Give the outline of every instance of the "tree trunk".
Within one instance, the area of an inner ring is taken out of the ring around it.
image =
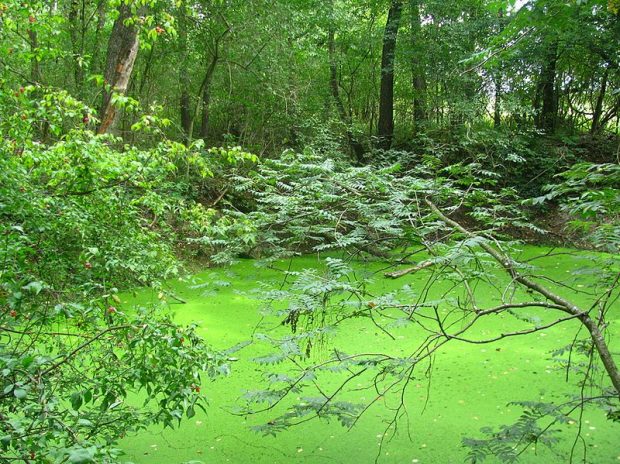
[[[201,125],[199,134],[202,139],[206,138],[208,134],[208,127],[210,116],[209,108],[211,92],[211,84],[217,64],[220,59],[220,46],[221,42],[228,34],[231,28],[224,18],[223,19],[227,28],[214,40],[213,50],[213,54],[209,63],[203,80],[200,89],[202,108]],[[190,133],[193,132],[193,121],[190,125]],[[195,114],[198,112],[198,107],[197,110]]]
[[[381,65],[381,77],[379,107],[378,134],[378,147],[386,150],[390,148],[392,144],[394,125],[393,115],[394,101],[394,70],[395,54],[398,32],[402,10],[402,0],[392,0],[384,32]]]
[[[70,35],[72,54],[74,69],[74,77],[76,92],[79,99],[83,97],[82,93],[84,80],[84,69],[82,61],[84,53],[82,46],[83,42],[83,23],[78,21],[78,15],[80,12],[80,8],[78,0],[71,0],[70,9],[68,17],[70,30]]]
[[[502,83],[503,79],[501,65],[501,61],[499,68],[496,72],[494,81],[495,85],[494,98],[494,127],[499,128],[501,124],[501,115]],[[503,11],[501,8],[498,13],[498,30],[500,34],[503,29]]]
[[[428,116],[427,111],[427,103],[426,99],[427,85],[425,75],[419,75],[414,78],[413,82],[414,92],[415,92],[413,101],[414,109],[413,113],[415,126],[419,128],[420,124],[427,120]]]
[[[179,14],[178,18],[179,28],[178,32],[179,38],[180,53],[179,74],[180,98],[180,117],[184,140],[186,144],[190,142],[192,138],[192,134],[190,133],[192,116],[190,106],[191,106],[190,97],[190,79],[187,67],[188,67],[189,52],[187,38],[187,14],[185,4],[182,4],[179,8]]]
[[[217,48],[209,64],[203,82],[201,99],[202,97],[202,111],[200,132],[199,133],[201,138],[206,139],[208,132],[208,128],[210,112],[209,109],[211,84],[216,66],[219,59],[219,54]]]
[[[494,107],[494,127],[499,128],[501,124],[501,94],[502,80],[501,71],[498,71],[495,77]]]
[[[352,117],[350,113],[346,111],[340,94],[337,70],[337,64],[335,40],[335,26],[331,17],[328,35],[328,54],[330,75],[329,79],[331,94],[337,108],[340,120],[344,124],[348,142],[355,159],[358,163],[362,164],[364,160],[364,148],[356,138],[352,131]],[[333,15],[333,1],[330,3]]]
[[[104,77],[106,86],[103,93],[103,100],[100,113],[101,121],[98,131],[99,134],[107,133],[113,128],[118,119],[119,113],[117,107],[113,103],[113,94],[125,94],[132,74],[139,47],[138,29],[133,25],[125,25],[126,21],[131,18],[131,9],[124,3],[119,6],[119,15],[115,22],[109,39]]]
[[[149,83],[150,79],[150,74],[157,51],[157,41],[151,45],[151,46],[147,57],[145,61],[143,72],[141,73],[139,83],[137,86],[137,94],[140,98],[140,101],[146,106],[148,106],[149,102],[150,91],[145,96],[143,93],[147,83]],[[134,89],[135,80],[133,80],[131,88]],[[135,77],[138,79],[138,76]]]
[[[607,87],[608,79],[608,68],[606,68],[603,76],[601,82],[601,87],[598,95],[593,114],[591,127],[590,132],[592,134],[596,134],[604,125],[600,123],[603,113],[603,105]]]
[[[558,44],[555,40],[548,48],[545,61],[543,65],[539,87],[539,96],[542,101],[542,107],[538,116],[537,127],[550,134],[554,132],[556,126],[557,114],[557,100],[555,84],[556,76],[556,69],[558,57]]]
[[[106,20],[106,10],[107,0],[99,0],[96,11],[97,19],[96,30],[95,28],[94,44],[91,55],[92,56],[91,63],[91,72],[94,74],[101,74],[102,63],[100,61],[101,52],[100,41],[101,31],[104,29]]]
[[[28,29],[27,33],[30,41],[30,46],[32,55],[31,62],[31,81],[34,83],[40,83],[41,77],[40,71],[39,62],[37,58],[39,42],[38,44],[38,36],[37,32],[32,29]]]
[[[421,25],[419,7],[419,0],[410,0],[411,42],[411,50],[412,54],[411,61],[412,83],[413,89],[413,124],[416,131],[420,126],[427,118],[426,93],[427,92],[426,77],[420,51],[421,32]]]

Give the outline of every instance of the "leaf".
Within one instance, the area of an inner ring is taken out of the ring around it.
[[[34,281],[26,285],[26,286],[22,287],[22,289],[30,292],[36,295],[38,295],[44,287],[44,285],[42,282]]]
[[[76,411],[81,407],[83,403],[83,398],[80,392],[74,392],[71,396],[71,404],[72,408]]]
[[[75,464],[83,464],[95,462],[94,460],[96,448],[93,447],[89,448],[83,448],[73,449],[69,451],[69,455],[68,459],[70,463]]]

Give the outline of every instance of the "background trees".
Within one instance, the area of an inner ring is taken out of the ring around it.
[[[564,2],[545,0],[502,4],[477,0],[453,2],[415,1],[337,1],[252,2],[185,1],[172,8],[164,2],[36,2],[3,4],[3,75],[16,84],[35,83],[62,87],[98,107],[102,128],[110,117],[103,112],[113,88],[149,108],[153,103],[162,105],[162,115],[174,121],[166,131],[175,140],[202,138],[213,144],[232,140],[273,152],[283,147],[299,145],[303,137],[317,135],[320,126],[331,127],[343,147],[349,146],[357,159],[377,144],[386,149],[394,131],[395,146],[406,145],[417,128],[450,128],[491,123],[563,133],[616,131],[617,108],[619,20],[612,3],[606,1]],[[126,113],[118,130],[125,137],[136,117]],[[102,88],[104,102],[96,101]]]

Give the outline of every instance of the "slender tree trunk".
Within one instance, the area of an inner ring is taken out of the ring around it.
[[[182,4],[179,8],[178,24],[179,23],[178,31],[180,51],[179,76],[180,98],[179,104],[180,106],[180,117],[184,140],[186,144],[190,142],[192,138],[192,134],[190,133],[192,116],[191,114],[190,89],[190,79],[188,71],[188,66],[189,54],[187,38],[187,13],[185,4]]]
[[[620,96],[618,96],[615,101],[613,105],[606,113],[602,118],[599,125],[601,129],[605,127],[613,118],[616,118],[616,126],[618,126],[618,120],[620,116]],[[617,133],[617,127],[616,130]]]
[[[211,93],[211,84],[215,71],[217,65],[220,59],[220,46],[223,39],[227,36],[230,31],[230,27],[228,23],[226,23],[226,28],[215,40],[213,48],[213,54],[208,64],[204,79],[201,85],[200,90],[202,108],[201,123],[199,134],[202,139],[206,138],[208,134],[208,128],[210,116],[210,109],[209,109]],[[193,121],[190,125],[190,133],[193,133]]]
[[[219,54],[217,48],[207,68],[203,82],[201,99],[202,101],[202,110],[200,131],[199,134],[201,138],[205,139],[208,134],[208,127],[210,116],[210,109],[209,109],[211,93],[211,84],[217,63],[219,60]]]
[[[501,124],[501,111],[502,89],[502,85],[503,77],[502,72],[501,63],[500,61],[500,65],[496,72],[494,81],[495,85],[494,98],[494,127],[499,128]],[[498,28],[500,34],[503,29],[503,11],[500,9],[498,13]]]
[[[499,128],[501,124],[501,96],[502,80],[501,71],[498,71],[495,77],[494,107],[494,127]]]
[[[94,38],[95,43],[92,50],[91,71],[95,74],[99,74],[102,67],[101,58],[101,48],[100,43],[101,31],[104,29],[106,20],[106,10],[107,0],[99,0],[96,11],[97,21]]]
[[[532,107],[534,111],[534,123],[537,128],[540,128],[540,121],[542,94],[542,88],[543,90],[542,82],[542,78],[543,77],[539,77],[538,82],[536,86],[534,97],[532,103]],[[540,75],[542,76],[542,71]]]
[[[545,62],[543,65],[539,87],[540,91],[540,98],[542,101],[542,107],[538,119],[537,127],[548,133],[553,133],[556,127],[557,113],[557,100],[555,83],[556,77],[556,69],[558,57],[558,45],[556,40],[549,47],[546,56]]]
[[[427,118],[427,109],[426,94],[427,90],[426,77],[420,51],[421,31],[421,25],[419,7],[419,0],[410,0],[411,43],[411,49],[412,53],[411,62],[412,81],[413,91],[413,124],[416,131]]]
[[[413,85],[415,94],[413,102],[414,108],[414,121],[417,127],[428,119],[427,108],[427,101],[426,97],[427,87],[426,79],[424,75],[418,75],[413,80]]]
[[[606,68],[603,76],[601,82],[601,87],[598,95],[593,114],[591,127],[590,132],[592,134],[596,134],[602,127],[601,120],[603,113],[603,105],[607,87],[608,79],[608,68]]]
[[[149,101],[149,94],[147,91],[147,95],[143,95],[144,90],[146,86],[149,81],[150,74],[156,54],[157,48],[157,43],[153,43],[146,58],[144,68],[141,74],[138,86],[137,87],[137,93],[140,97],[143,104],[148,105]]]
[[[37,58],[39,44],[38,41],[38,35],[36,31],[32,29],[28,29],[28,35],[30,43],[31,52],[33,55],[31,59],[31,82],[39,83],[41,79],[40,67],[39,66],[39,61]]]
[[[124,3],[119,6],[119,15],[115,22],[109,39],[104,77],[106,85],[103,95],[103,100],[100,113],[101,122],[97,133],[106,133],[112,129],[117,121],[119,116],[118,108],[113,103],[112,94],[125,94],[127,90],[139,48],[139,42],[138,29],[133,25],[124,24],[131,16],[131,9]]]
[[[76,93],[79,98],[82,98],[82,94],[84,79],[84,69],[82,61],[84,53],[82,46],[83,30],[83,24],[79,24],[78,17],[80,13],[80,6],[78,0],[72,0],[70,6],[68,17],[69,22],[71,46],[74,69],[74,78]],[[82,31],[81,35],[78,31]]]
[[[386,150],[390,148],[392,144],[394,125],[394,66],[397,37],[402,10],[402,0],[392,0],[384,32],[381,65],[381,78],[379,108],[378,133],[378,147]]]
[[[361,164],[364,160],[364,148],[354,135],[352,131],[352,117],[350,113],[346,111],[340,94],[338,77],[335,38],[335,26],[332,18],[330,21],[328,36],[328,53],[330,76],[329,82],[332,97],[338,111],[339,117],[345,128],[348,143],[356,161]],[[333,1],[330,3],[333,15]]]

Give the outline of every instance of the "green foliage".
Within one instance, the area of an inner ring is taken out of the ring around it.
[[[612,421],[617,398],[611,390],[603,389],[600,395],[584,396],[585,387],[595,390],[601,389],[594,379],[600,374],[599,365],[593,364],[591,358],[593,350],[591,339],[575,340],[569,345],[552,352],[552,360],[556,363],[558,368],[577,379],[581,390],[579,395],[569,394],[564,402],[522,401],[513,401],[508,405],[523,409],[516,422],[501,426],[496,430],[490,427],[483,427],[480,431],[485,438],[463,438],[462,443],[468,450],[468,461],[472,463],[481,463],[491,456],[503,463],[511,463],[518,462],[521,455],[529,448],[545,447],[554,452],[556,446],[560,441],[564,430],[578,423],[585,407],[595,406],[606,411]],[[581,433],[577,430],[577,440]],[[559,454],[557,458],[564,459]]]
[[[460,163],[437,169],[424,158],[415,165],[406,169],[399,164],[376,165],[364,167],[352,167],[346,163],[330,159],[324,160],[318,155],[308,151],[301,154],[286,152],[281,160],[265,162],[257,172],[238,180],[238,190],[255,192],[257,209],[249,215],[263,232],[261,237],[262,251],[276,257],[288,256],[292,252],[347,250],[352,256],[367,255],[385,258],[400,247],[408,248],[423,243],[436,231],[431,224],[419,224],[420,216],[427,208],[424,200],[431,197],[442,203],[458,204],[474,219],[499,232],[507,226],[532,227],[523,217],[518,207],[518,198],[512,189],[497,187],[497,174],[486,170],[478,163]]]
[[[589,243],[601,250],[617,254],[620,250],[620,166],[616,164],[605,164],[579,163],[557,176],[558,182],[546,187],[547,194],[532,200],[534,204],[552,200],[560,202],[563,209],[573,217],[569,225],[586,236]]]
[[[539,421],[553,419],[553,424],[567,424],[571,419],[558,411],[557,407],[548,403],[523,402],[513,404],[525,408],[518,420],[512,425],[501,427],[496,431],[489,427],[482,428],[481,432],[490,438],[484,439],[473,439],[467,438],[463,440],[463,445],[469,449],[467,460],[472,463],[481,463],[491,456],[503,463],[513,463],[518,462],[519,456],[523,450],[532,445],[549,447],[551,450],[558,441],[557,434],[561,431],[556,428],[540,425]]]
[[[443,343],[469,334],[453,332],[455,327],[501,311],[513,316],[530,331],[539,331],[543,318],[521,311],[520,272],[540,281],[532,264],[497,258],[489,249],[509,253],[517,229],[543,234],[523,211],[522,197],[539,196],[529,203],[557,202],[591,244],[613,254],[620,249],[618,169],[608,148],[593,165],[574,162],[595,158],[582,145],[584,131],[594,135],[610,132],[618,115],[617,12],[615,2],[534,0],[517,9],[514,2],[472,0],[407,2],[397,43],[395,71],[396,150],[372,150],[358,158],[370,164],[351,166],[344,148],[368,148],[374,141],[383,29],[388,2],[249,1],[165,2],[156,0],[27,2],[4,0],[0,5],[0,343],[2,459],[67,462],[114,462],[120,455],[114,444],[126,433],[154,424],[170,426],[204,406],[199,377],[227,372],[223,356],[213,352],[190,327],[175,326],[165,305],[134,310],[123,307],[119,290],[150,284],[166,299],[165,279],[179,276],[183,268],[178,256],[224,264],[238,257],[258,257],[275,267],[280,259],[311,252],[328,255],[324,269],[286,272],[291,285],[268,291],[266,310],[292,328],[292,335],[275,340],[263,335],[273,348],[255,361],[274,368],[291,359],[301,371],[297,377],[272,372],[268,389],[247,395],[249,403],[274,405],[335,372],[350,374],[345,383],[369,371],[379,372],[372,382],[388,389],[406,384]],[[407,358],[332,352],[321,366],[309,366],[312,356],[350,318],[364,318],[389,337],[391,328],[423,323],[432,336]],[[487,439],[467,441],[475,461],[492,454],[507,462],[516,460],[515,441],[555,443],[538,422],[556,411],[542,404],[522,404],[526,411],[515,425],[485,432]],[[368,275],[356,275],[348,265],[350,259],[385,260],[392,266],[413,265],[405,274],[433,268],[428,290],[438,277],[454,286],[451,291],[435,298],[406,286],[382,296],[367,293]],[[307,397],[258,431],[270,434],[312,417],[333,418],[350,427],[364,408],[321,392],[320,398]],[[124,22],[137,28],[140,48],[124,93],[109,80],[118,71],[114,25],[124,4],[132,13]],[[615,297],[617,262],[611,257],[599,269],[595,291],[607,290],[597,301],[601,331]],[[121,114],[112,134],[99,135],[97,103],[103,91]],[[493,288],[508,308],[480,309],[475,294],[476,287]],[[499,291],[496,270],[505,269],[512,279]],[[617,420],[617,404],[605,404],[610,419]],[[495,110],[494,129],[489,129],[489,109]]]
[[[212,169],[253,157],[238,150],[205,151],[162,140],[149,150],[121,144],[117,137],[93,135],[80,118],[92,111],[63,92],[33,87],[15,96],[1,94],[0,107],[10,116],[2,120],[0,158],[0,338],[2,457],[33,462],[117,462],[121,452],[114,446],[125,434],[156,424],[172,426],[206,405],[206,396],[200,393],[201,377],[228,373],[225,358],[217,354],[198,337],[193,326],[184,327],[174,324],[166,304],[140,309],[124,308],[117,289],[149,284],[159,288],[164,279],[178,275],[180,267],[175,251],[178,241],[173,219],[195,205],[180,196],[176,181],[181,163],[185,163],[191,175],[202,178],[210,175],[208,157],[221,159]],[[53,137],[44,144],[34,138],[31,117],[41,121]]]
[[[260,247],[258,254],[274,259],[310,251],[320,252],[341,249],[345,249],[354,254],[366,254],[384,256],[400,244],[413,243],[413,237],[406,226],[409,204],[416,192],[421,196],[430,191],[433,182],[419,178],[398,177],[399,166],[395,165],[379,169],[372,167],[351,167],[346,162],[324,158],[320,155],[308,150],[301,154],[290,151],[283,154],[279,160],[265,160],[257,170],[243,177],[235,177],[235,190],[240,193],[252,193],[256,208],[246,216],[260,231]]]

